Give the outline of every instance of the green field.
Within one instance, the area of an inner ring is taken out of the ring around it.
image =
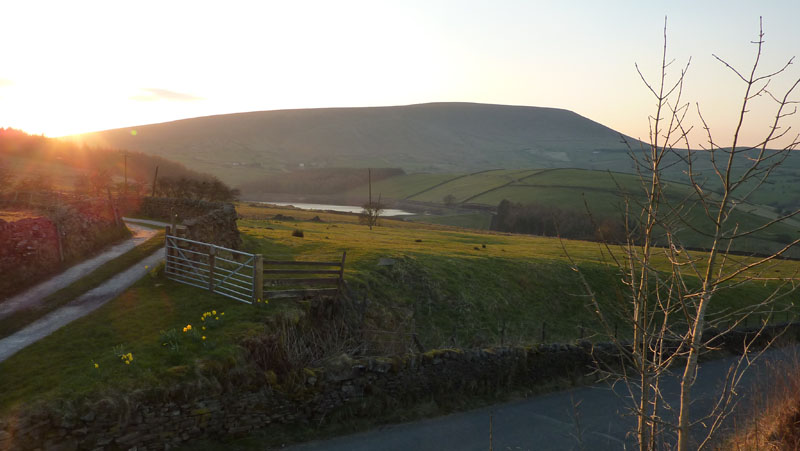
[[[559,203],[582,192],[602,192],[610,198],[620,198],[620,191],[624,190],[635,195],[642,191],[640,180],[636,175],[579,169],[540,169],[510,170],[499,169],[475,173],[449,174],[414,174],[395,176],[373,184],[373,193],[381,193],[384,199],[408,200],[443,204],[445,195],[452,194],[457,202],[495,206],[504,198],[514,202],[550,202]],[[690,193],[691,187],[677,182],[670,182],[665,189],[668,195],[678,198]],[[361,193],[365,190],[361,187],[349,194]],[[551,193],[564,190],[563,195],[558,196]],[[549,189],[550,193],[539,193]]]
[[[381,192],[384,199],[398,199],[422,202],[444,208],[440,215],[411,215],[407,220],[480,229],[488,229],[491,219],[489,212],[445,207],[444,196],[454,195],[457,204],[462,203],[495,207],[503,200],[524,204],[533,203],[581,212],[589,212],[597,218],[621,218],[625,211],[624,196],[620,194],[622,189],[631,194],[632,199],[641,198],[641,183],[636,175],[579,169],[550,169],[546,170],[494,170],[468,174],[451,174],[445,177],[440,174],[419,174],[395,176],[375,184],[373,191]],[[776,251],[796,236],[800,225],[797,220],[772,226],[736,244],[735,251],[764,253]],[[777,216],[774,209],[755,205],[743,205],[734,215],[731,222],[739,224],[739,230],[751,229]],[[680,204],[682,200],[693,194],[691,186],[668,180],[664,189],[669,205],[664,205],[665,211]],[[698,205],[684,212],[689,224],[707,232],[711,230],[711,223]],[[707,238],[683,226],[679,235],[687,247],[701,248],[708,246]],[[800,252],[792,250],[789,255],[800,256]],[[635,203],[631,208],[636,211]]]

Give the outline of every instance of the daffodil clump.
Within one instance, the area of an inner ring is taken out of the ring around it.
[[[269,300],[265,298],[263,300],[259,298],[252,304],[255,305],[257,307],[263,307],[269,304]]]
[[[219,312],[219,314],[216,310],[212,310],[203,313],[200,319],[203,324],[201,327],[201,331],[205,331],[207,327],[210,328],[219,326],[221,319],[226,314],[223,312]]]
[[[133,353],[124,351],[123,345],[118,345],[113,348],[113,354],[117,356],[120,360],[122,362],[126,365],[130,365],[134,359]],[[99,365],[96,363],[94,363],[95,368],[99,368]]]
[[[202,343],[205,348],[210,345],[209,341],[208,330],[220,326],[224,318],[225,312],[214,310],[203,312],[200,318],[200,324],[193,325],[189,323],[182,327],[182,333],[177,331],[177,329],[171,329],[167,331],[161,331],[160,340],[162,347],[167,347],[171,350],[177,352],[180,350],[182,342],[187,339],[192,341]]]

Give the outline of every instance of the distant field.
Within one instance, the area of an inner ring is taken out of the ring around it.
[[[486,230],[490,229],[492,214],[487,212],[477,212],[475,213],[453,214],[431,215],[416,215],[404,217],[404,220],[424,223],[445,225],[480,230]]]
[[[456,179],[409,198],[411,200],[442,203],[445,196],[453,195],[456,202],[461,203],[469,200],[476,195],[489,190],[495,189],[508,184],[523,179],[540,171],[535,169],[533,170],[496,170],[479,173]]]
[[[496,207],[503,199],[518,203],[536,203],[570,210],[589,211],[595,216],[620,218],[624,212],[624,200],[620,190],[626,190],[634,199],[642,194],[641,182],[636,175],[579,169],[548,169],[544,170],[494,170],[471,174],[450,174],[445,177],[440,174],[420,174],[397,176],[382,181],[377,185],[385,199],[404,199],[443,205],[444,197],[451,193],[456,199],[456,203],[466,203]],[[781,241],[796,234],[799,222],[790,221],[785,224],[778,224],[759,234],[751,242],[739,244],[739,250],[766,252],[776,249],[775,240]],[[480,218],[481,214],[461,213],[438,216],[413,216],[409,220],[462,226],[485,225],[488,221]],[[775,218],[775,212],[769,208],[755,206],[743,206],[735,215],[742,231],[764,222],[763,218]],[[666,181],[664,190],[669,202],[674,206],[693,192],[690,186],[674,181]],[[692,223],[702,228],[703,219],[700,207],[695,207],[689,217]],[[691,237],[685,231],[684,236],[687,246],[703,247],[704,237]],[[408,197],[408,193],[418,189],[416,195]],[[411,183],[406,186],[407,178]]]
[[[573,195],[576,191],[603,191],[610,195],[619,198],[620,188],[636,195],[641,192],[641,184],[638,177],[630,174],[580,169],[537,169],[507,170],[500,169],[468,174],[411,174],[392,177],[373,184],[373,193],[379,192],[387,199],[403,199],[435,203],[443,203],[445,195],[452,194],[458,204],[463,202],[496,206],[503,198],[515,202],[531,202],[551,198],[557,201]],[[669,182],[667,192],[676,197],[686,194],[692,188],[678,182]],[[553,190],[571,190],[563,196],[536,193],[542,189]]]
[[[434,174],[426,173],[419,173],[393,177],[373,183],[373,191],[374,195],[380,194],[386,199],[405,199],[421,191],[429,189],[438,184],[446,182],[454,178],[463,176],[465,174],[446,174],[438,173]],[[361,187],[346,193],[347,196],[363,196],[364,188]]]

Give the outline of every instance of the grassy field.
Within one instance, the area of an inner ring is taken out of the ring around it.
[[[541,341],[543,324],[546,342],[572,341],[581,337],[598,340],[594,315],[587,305],[576,276],[565,259],[562,243],[555,239],[495,233],[483,233],[451,227],[386,220],[372,231],[357,223],[357,216],[239,205],[240,226],[246,249],[269,257],[316,258],[347,252],[346,280],[351,297],[368,305],[363,326],[370,354],[405,352],[411,347],[410,334],[415,332],[426,348],[449,346],[479,347],[502,343],[533,343]],[[239,343],[245,338],[268,330],[268,322],[284,315],[302,315],[303,305],[288,300],[250,306],[167,280],[156,269],[120,297],[0,363],[0,386],[15,388],[0,391],[0,411],[35,399],[74,398],[141,387],[164,385],[190,379],[210,368],[222,371],[243,363],[243,350]],[[623,292],[617,271],[608,267],[600,245],[592,242],[565,241],[566,251],[576,260],[606,306],[620,301]],[[772,284],[753,284],[720,293],[711,313],[745,304],[772,290]],[[784,275],[798,270],[798,262],[778,261],[764,276]],[[127,365],[120,356],[130,353],[134,359]],[[291,236],[295,228],[305,231],[302,238]],[[277,213],[294,220],[271,220]],[[200,320],[205,312],[213,312],[205,321]],[[323,222],[309,221],[317,215]],[[182,332],[191,323],[192,331]]]
[[[539,169],[509,170],[500,169],[469,174],[411,174],[392,177],[373,184],[373,193],[380,192],[385,199],[404,199],[442,204],[445,196],[452,193],[458,203],[466,201],[473,204],[496,206],[502,198],[514,202],[560,202],[565,197],[575,197],[575,192],[602,192],[613,198],[619,198],[620,188],[636,195],[641,191],[640,180],[635,176],[630,174],[580,169]],[[690,186],[677,182],[671,182],[666,189],[668,195],[678,198],[690,191]],[[563,196],[556,198],[546,192],[564,190]],[[359,188],[358,193],[364,190]]]
[[[451,214],[446,213],[434,215],[418,215],[404,216],[405,221],[419,222],[422,223],[446,225],[460,227],[476,230],[489,230],[491,224],[492,216],[490,212],[473,212],[475,213]]]
[[[505,185],[516,182],[541,171],[539,170],[496,170],[483,172],[456,179],[425,192],[409,198],[411,200],[430,202],[437,202],[441,203],[446,196],[450,195],[454,196],[456,202],[462,203],[483,192],[498,188]]]
[[[230,365],[239,357],[240,349],[234,344],[242,332],[258,326],[259,315],[267,315],[271,305],[258,311],[253,307],[166,280],[153,270],[150,277],[146,277],[122,295],[91,314],[74,322],[26,348],[0,364],[0,385],[15,389],[0,391],[0,410],[5,411],[33,399],[77,399],[91,392],[98,393],[145,386],[159,386],[192,377],[197,369],[210,361]],[[131,353],[133,358],[131,364],[125,364],[120,355]],[[202,314],[216,310],[216,315],[201,321]],[[185,333],[181,330],[188,324],[193,324],[193,331]],[[208,324],[207,330],[202,330],[203,324]]]

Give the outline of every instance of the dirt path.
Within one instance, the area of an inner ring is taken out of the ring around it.
[[[0,320],[20,310],[38,306],[44,298],[69,285],[111,260],[131,250],[156,234],[157,230],[152,229],[129,223],[125,223],[133,234],[133,237],[112,247],[96,256],[73,266],[63,272],[0,303]]]
[[[119,295],[148,272],[153,267],[163,260],[163,248],[155,252],[126,270],[109,279],[97,287],[85,293],[64,306],[40,318],[20,331],[0,340],[0,363],[20,350],[75,320],[86,315]],[[128,227],[134,232],[134,237],[89,260],[74,266],[65,272],[14,297],[0,305],[0,318],[20,309],[34,306],[45,297],[79,279],[96,268],[152,237],[158,231],[128,223]]]

